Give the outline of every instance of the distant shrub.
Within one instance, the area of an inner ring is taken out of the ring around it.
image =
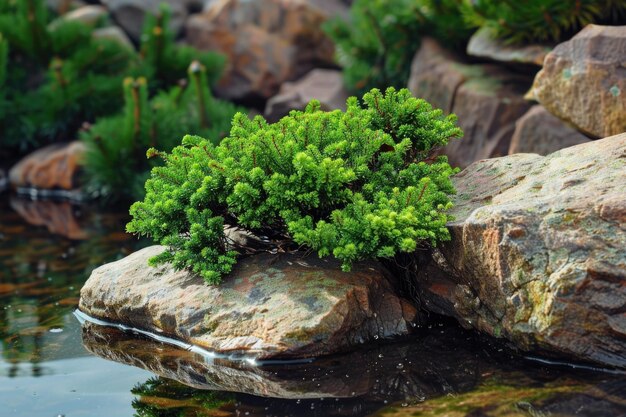
[[[486,27],[490,29],[494,37],[502,39],[510,43],[559,42],[564,41],[590,23],[626,24],[626,2],[622,0],[528,0],[522,1],[474,0],[466,3],[462,10],[468,24],[473,27]]]
[[[406,89],[398,91],[390,87],[385,94],[375,89],[363,96],[363,105],[353,98],[347,101],[347,111],[322,112],[318,101],[311,101],[305,111],[293,111],[274,125],[259,116],[250,121],[244,114],[236,114],[229,136],[216,146],[210,141],[197,136],[185,136],[182,144],[169,153],[150,150],[149,155],[164,158],[165,166],[154,168],[146,186],[146,198],[130,207],[133,219],[127,226],[127,231],[150,237],[169,248],[151,263],[172,262],[177,269],[187,268],[201,275],[208,283],[217,283],[235,264],[238,254],[226,237],[223,228],[227,224],[246,230],[292,249],[301,246],[317,251],[320,256],[336,256],[346,271],[357,260],[372,258],[389,258],[400,252],[412,252],[422,245],[434,245],[450,236],[445,224],[450,218],[446,212],[452,206],[448,196],[455,191],[449,177],[456,171],[449,166],[446,156],[432,157],[433,149],[446,144],[449,139],[463,135],[453,115],[445,116],[422,99],[413,98]]]
[[[401,88],[407,84],[411,61],[420,44],[421,37],[426,35],[438,38],[448,46],[454,48],[463,48],[470,33],[463,21],[460,11],[460,6],[463,0],[356,0],[351,7],[351,17],[349,22],[336,18],[326,23],[325,30],[336,43],[338,63],[343,66],[346,83],[349,88],[360,93],[367,91],[372,88],[385,88],[389,86]]]

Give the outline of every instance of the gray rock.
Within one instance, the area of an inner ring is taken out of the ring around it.
[[[553,45],[524,45],[520,46],[514,45],[508,45],[501,41],[494,38],[489,28],[485,27],[478,30],[470,39],[467,48],[467,55],[483,58],[487,58],[495,61],[512,64],[530,64],[540,66],[542,65],[545,57],[552,49]]]
[[[128,35],[133,41],[139,42],[146,14],[157,14],[161,3],[165,2],[170,6],[172,15],[170,22],[170,28],[173,32],[178,34],[182,29],[187,18],[188,14],[186,1],[173,0],[100,0],[109,10],[114,20]]]
[[[408,301],[397,296],[383,268],[376,263],[356,265],[351,273],[342,273],[337,263],[313,258],[302,259],[296,255],[258,255],[242,259],[220,286],[209,286],[200,278],[186,271],[174,271],[170,265],[148,267],[148,259],[164,251],[162,246],[153,246],[137,252],[119,261],[107,264],[95,270],[81,291],[80,310],[94,317],[128,325],[188,342],[216,352],[253,355],[259,358],[305,358],[335,353],[374,339],[382,339],[409,333],[418,312]]]
[[[547,155],[558,150],[584,143],[590,142],[590,139],[566,123],[551,114],[542,105],[535,105],[523,116],[516,123],[515,131],[512,138],[509,150],[509,154],[520,153],[536,153],[542,155]]]
[[[557,46],[545,59],[543,69],[537,74],[533,87],[533,95],[551,113],[575,126],[586,134],[600,138],[618,134],[626,131],[626,26],[609,26],[589,25],[571,39]]]
[[[86,5],[73,10],[59,17],[58,21],[77,21],[89,26],[93,27],[108,17],[108,12],[106,8],[96,5]],[[51,23],[52,28],[55,26],[56,21]]]
[[[342,72],[335,70],[316,69],[310,72],[305,76],[297,81],[284,83],[281,87],[279,93],[268,101],[266,106],[264,115],[269,121],[274,122],[287,115],[291,109],[303,110],[311,99],[319,99],[322,109],[328,111],[337,109],[346,110],[346,101],[349,95],[343,84]]]
[[[126,34],[123,30],[116,26],[106,27],[97,29],[92,32],[92,37],[96,39],[105,39],[117,42],[121,45],[134,50],[134,46]]]
[[[418,272],[426,308],[456,317],[465,326],[474,328],[493,336],[507,338],[524,350],[541,350],[585,361],[626,368],[626,185],[626,133],[564,149],[544,157],[534,154],[519,154],[476,162],[453,178],[457,193],[451,213],[456,218],[449,226],[453,240],[442,245],[430,265]]]

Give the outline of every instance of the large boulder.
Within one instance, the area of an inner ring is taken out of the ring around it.
[[[326,18],[323,13],[303,0],[260,0],[256,1],[234,0],[213,1],[204,13],[191,16],[186,25],[188,42],[199,49],[220,51],[228,58],[224,74],[216,88],[217,94],[228,99],[251,101],[264,101],[276,94],[283,82],[297,79],[316,67],[333,66],[334,45],[320,27]]]
[[[543,69],[537,74],[533,87],[533,94],[546,109],[558,117],[571,123],[588,134],[600,138],[621,133],[626,131],[626,72],[624,68],[626,58],[626,26],[609,26],[589,25],[571,39],[557,46],[545,59]]]
[[[53,144],[40,149],[26,156],[9,170],[9,179],[11,186],[15,188],[32,187],[40,189],[54,189],[71,190],[77,188],[80,169],[80,164],[85,152],[85,146],[80,140],[65,144]]]
[[[282,85],[278,94],[270,99],[267,103],[264,115],[267,120],[274,122],[287,115],[292,109],[303,110],[312,99],[317,99],[320,103],[322,110],[328,111],[338,109],[346,111],[346,101],[349,95],[343,83],[343,77],[341,71],[324,69],[315,69],[302,78],[294,82],[287,82]]]
[[[435,40],[425,38],[412,64],[409,88],[415,96],[424,98],[436,107],[447,113],[455,113],[458,117],[460,127],[464,130],[465,134],[462,140],[454,140],[440,152],[449,156],[450,163],[464,168],[476,160],[504,155],[508,153],[516,121],[532,106],[523,97],[531,83],[531,79],[495,65],[485,64],[469,64],[459,57],[441,47]]]
[[[242,259],[220,286],[209,286],[199,277],[187,271],[177,271],[168,265],[148,267],[148,259],[162,252],[164,247],[152,246],[139,251],[119,261],[107,264],[95,270],[82,289],[79,308],[88,315],[179,339],[216,352],[252,355],[259,358],[301,358],[318,356],[345,350],[370,340],[387,338],[409,333],[417,316],[416,309],[406,300],[397,296],[383,268],[375,263],[356,265],[352,272],[343,273],[337,263],[311,258],[303,259],[295,255],[260,255]]]
[[[541,350],[601,364],[626,368],[626,178],[626,133],[558,151],[545,157],[534,154],[519,154],[476,162],[453,178],[458,193],[451,213],[456,219],[449,226],[453,240],[441,246],[430,264],[418,273],[427,308],[457,317],[463,325],[475,328],[493,336],[507,338],[524,350]]]
[[[517,121],[514,133],[510,143],[509,154],[520,153],[536,153],[542,155],[547,155],[558,150],[584,143],[590,142],[590,139],[560,119],[551,114],[542,105],[535,105],[523,116]]]

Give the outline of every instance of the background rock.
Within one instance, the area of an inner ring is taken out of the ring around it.
[[[162,246],[153,246],[139,251],[119,261],[107,264],[95,270],[81,291],[80,309],[89,315],[179,339],[217,352],[254,355],[260,358],[298,358],[313,357],[338,352],[371,340],[408,334],[418,313],[410,303],[396,295],[381,266],[375,263],[358,265],[349,273],[342,273],[337,263],[311,258],[304,259],[295,255],[260,255],[242,259],[220,286],[209,286],[200,278],[186,271],[175,271],[168,265],[148,267],[148,259],[163,251]]]
[[[591,140],[575,129],[553,115],[540,105],[535,105],[523,116],[517,121],[514,133],[511,142],[509,150],[509,154],[520,153],[536,153],[542,155],[547,155],[561,149],[580,144],[589,142]]]
[[[443,245],[429,267],[419,271],[426,308],[456,316],[461,323],[497,337],[505,337],[524,350],[538,349],[600,364],[626,368],[626,227],[626,133],[601,140],[564,149],[544,157],[533,154],[521,154],[476,162],[454,178],[457,193],[451,214],[457,219],[449,225],[453,240]]]
[[[454,140],[439,152],[448,155],[451,165],[465,167],[476,160],[498,156],[507,155],[516,121],[532,106],[522,97],[532,82],[529,78],[495,65],[477,64],[471,65],[452,53],[443,49],[435,40],[425,38],[412,64],[409,88],[415,96],[424,98],[435,107],[440,108],[447,113],[454,113],[458,116],[459,126],[466,132],[462,140]]]
[[[227,56],[227,63],[223,77],[216,87],[217,94],[228,99],[250,101],[264,101],[276,94],[283,82],[299,78],[315,67],[325,67],[334,66],[334,48],[332,42],[323,32],[320,27],[326,17],[316,7],[312,7],[305,0],[260,0],[256,1],[234,0],[220,0],[211,3],[207,11],[191,17],[187,23],[187,39],[190,44],[201,50],[215,50]]]
[[[126,34],[123,30],[116,26],[107,27],[96,29],[92,32],[92,37],[96,39],[106,39],[114,41],[125,47],[130,48],[134,50],[134,46]]]
[[[488,27],[483,27],[474,33],[470,39],[467,48],[467,55],[483,58],[487,58],[496,61],[511,64],[530,64],[542,66],[545,56],[552,50],[553,46],[545,45],[524,45],[520,46],[512,45],[507,45],[500,40],[494,39]]]
[[[335,70],[318,69],[310,71],[306,76],[296,81],[284,83],[281,87],[279,93],[268,101],[266,106],[264,115],[267,120],[274,122],[288,114],[291,109],[303,110],[312,98],[319,100],[322,109],[328,111],[338,109],[345,111],[346,107],[346,101],[349,95],[343,84],[343,79],[342,72]]]
[[[101,21],[108,17],[108,13],[107,9],[101,6],[95,5],[86,5],[73,10],[62,16],[58,19],[65,21],[77,21],[89,26],[94,27]],[[54,20],[51,25],[55,24]]]
[[[190,1],[180,0],[100,0],[109,10],[114,20],[128,35],[134,42],[139,42],[143,26],[144,19],[147,14],[157,14],[161,3],[165,2],[170,6],[171,12],[170,29],[175,33],[179,33],[183,27],[188,15],[188,11],[187,6]]]
[[[12,187],[32,187],[42,189],[54,189],[58,188],[66,190],[75,189],[78,185],[79,163],[85,152],[85,147],[83,143],[79,141],[75,141],[64,144],[53,144],[40,149],[26,156],[10,169],[9,174],[9,180]]]
[[[626,26],[609,26],[589,25],[570,40],[559,45],[546,57],[543,69],[537,74],[533,87],[533,94],[546,109],[558,117],[571,123],[587,134],[600,138],[621,133],[626,131],[626,71],[624,67],[626,60]]]

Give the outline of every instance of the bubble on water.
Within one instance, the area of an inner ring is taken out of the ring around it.
[[[53,328],[49,329],[49,332],[52,333],[59,333],[63,332],[63,329],[61,328]]]
[[[384,356],[381,352],[378,356],[379,358],[383,358]]]
[[[402,403],[401,406],[404,407],[408,407],[408,403]]]
[[[397,363],[399,364],[395,367],[398,369],[403,369],[404,365],[401,363]]]

